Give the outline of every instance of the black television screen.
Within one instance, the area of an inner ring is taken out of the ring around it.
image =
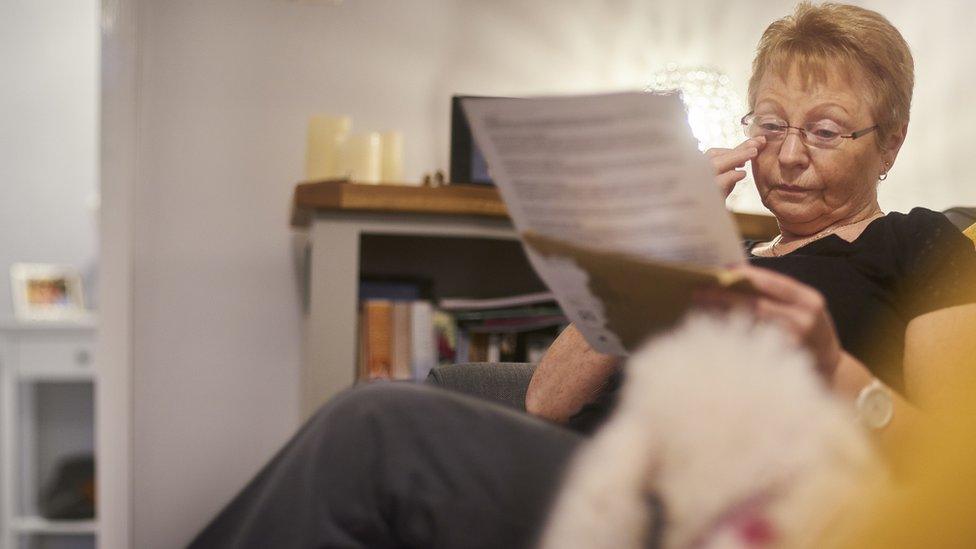
[[[452,96],[451,115],[450,182],[489,185],[493,184],[488,172],[486,161],[474,142],[468,123],[461,104],[462,99],[476,96]]]

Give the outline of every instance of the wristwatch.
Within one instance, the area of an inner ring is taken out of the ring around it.
[[[860,391],[855,403],[858,417],[862,424],[869,429],[876,430],[882,429],[890,423],[894,412],[894,401],[889,389],[882,384],[878,379],[875,379]]]

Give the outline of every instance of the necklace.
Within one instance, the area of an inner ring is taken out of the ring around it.
[[[806,239],[798,240],[803,243],[796,248],[802,247],[833,234],[842,229],[859,224],[869,222],[880,217],[884,216],[883,212],[879,212],[866,219],[842,225],[828,229]],[[776,247],[780,244],[783,235],[781,233],[772,241],[768,249],[773,257],[780,257],[785,254],[778,253]]]

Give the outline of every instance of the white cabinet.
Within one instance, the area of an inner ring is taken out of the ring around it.
[[[96,374],[93,351],[95,332],[95,321],[64,323],[0,323],[0,457],[0,547],[15,549],[71,549],[94,548],[97,544],[98,524],[96,519],[50,520],[42,516],[40,499],[42,493],[68,459],[94,456],[94,437]]]

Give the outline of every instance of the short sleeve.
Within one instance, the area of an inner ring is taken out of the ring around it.
[[[941,213],[921,208],[915,208],[905,217],[899,232],[900,250],[899,255],[902,278],[899,293],[909,319],[936,310],[976,302],[976,249],[972,240],[967,237]]]

